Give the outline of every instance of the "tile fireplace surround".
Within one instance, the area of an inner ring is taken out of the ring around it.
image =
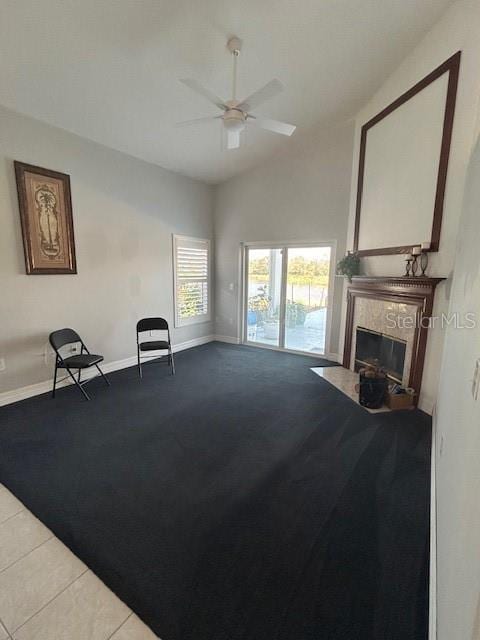
[[[402,384],[415,388],[417,401],[420,392],[428,333],[428,321],[432,312],[435,288],[444,278],[410,277],[380,277],[358,276],[352,279],[347,291],[347,311],[343,367],[353,370],[354,366],[356,343],[356,330],[357,326],[379,332],[406,341],[406,349]]]
[[[402,384],[408,386],[415,340],[415,325],[417,309],[415,305],[378,299],[370,299],[358,296],[355,303],[352,330],[352,342],[349,368],[353,370],[355,365],[356,343],[357,336],[356,331],[357,327],[371,330],[392,337],[406,341],[405,359],[402,378]],[[392,322],[393,318],[399,318],[399,322]]]

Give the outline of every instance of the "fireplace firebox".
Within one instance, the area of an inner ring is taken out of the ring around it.
[[[355,370],[358,371],[367,364],[376,364],[384,368],[389,378],[402,384],[407,342],[403,340],[381,333],[372,330],[357,326],[356,333]]]

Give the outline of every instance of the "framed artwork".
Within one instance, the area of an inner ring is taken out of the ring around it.
[[[77,274],[74,239],[70,181],[69,175],[15,161],[14,163],[18,195],[25,259],[26,273],[30,275],[53,274]]]
[[[451,141],[461,54],[460,50],[365,124],[361,131],[354,242],[354,249],[361,256],[410,253],[413,246],[430,241],[430,251],[438,251],[439,247],[450,146]]]

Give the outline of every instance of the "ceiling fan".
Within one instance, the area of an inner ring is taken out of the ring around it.
[[[241,41],[236,37],[231,37],[226,45],[233,57],[233,70],[232,99],[227,101],[222,100],[207,89],[194,79],[181,79],[180,81],[188,87],[208,100],[224,113],[220,115],[196,119],[178,123],[177,126],[183,126],[220,119],[223,121],[223,125],[227,133],[227,149],[237,149],[240,145],[240,135],[249,120],[264,129],[283,135],[291,136],[295,130],[296,126],[271,119],[256,117],[251,111],[267,100],[283,91],[283,85],[276,79],[271,81],[245,99],[240,101],[236,100],[237,70],[237,62],[241,49]]]

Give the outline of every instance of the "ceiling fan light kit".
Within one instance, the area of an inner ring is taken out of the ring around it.
[[[266,118],[258,118],[250,111],[267,100],[277,95],[283,91],[283,86],[278,80],[274,79],[245,99],[239,102],[236,98],[237,80],[237,60],[241,51],[242,42],[238,37],[234,36],[227,41],[227,48],[233,56],[232,100],[224,101],[204,87],[194,79],[184,79],[180,81],[192,90],[201,95],[223,112],[221,116],[214,116],[181,122],[176,126],[184,126],[204,122],[208,122],[215,119],[221,119],[227,134],[227,149],[237,149],[240,145],[240,135],[249,121],[269,131],[290,137],[296,129],[295,125],[289,124]]]
[[[228,130],[238,131],[242,131],[245,127],[246,121],[246,115],[241,111],[237,109],[232,105],[225,113],[223,117],[224,126]]]

